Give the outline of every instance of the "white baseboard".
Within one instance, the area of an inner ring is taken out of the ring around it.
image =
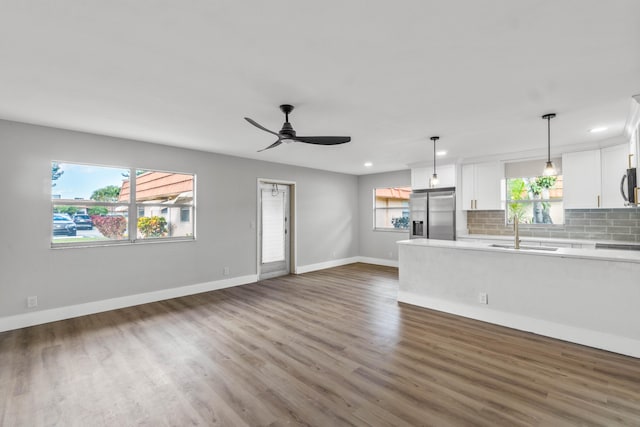
[[[365,257],[360,256],[358,261],[359,262],[370,264],[385,266],[392,267],[398,267],[399,264],[397,258],[396,260],[390,259],[381,259],[377,258]]]
[[[302,266],[297,266],[296,269],[295,274],[299,274],[336,267],[353,263],[358,262],[358,257],[350,257],[352,258],[347,258],[332,260],[324,262]]]
[[[174,298],[246,284],[253,283],[258,280],[257,275],[247,275],[238,277],[145,293],[126,296],[57,308],[36,311],[5,317],[0,317],[0,332],[32,326],[122,308]],[[398,261],[357,256],[297,267],[296,274],[300,274],[350,264],[360,262],[379,265],[397,267]]]
[[[468,305],[425,296],[403,291],[398,291],[398,301],[418,306],[445,312],[490,323],[508,327],[562,340],[605,350],[634,357],[640,358],[640,341],[629,338],[538,319],[490,309],[485,306],[476,307]]]
[[[394,267],[398,267],[398,260],[391,260],[357,256],[355,257],[346,258],[335,260],[325,262],[297,267],[295,274],[299,274],[326,269],[359,262],[370,264]]]
[[[162,290],[146,293],[127,296],[57,308],[32,312],[0,318],[0,332],[15,329],[97,313],[127,307],[190,295],[257,282],[257,275],[247,275],[238,277]]]

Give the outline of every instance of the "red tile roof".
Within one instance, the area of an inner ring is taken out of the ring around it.
[[[402,187],[398,188],[382,188],[376,189],[376,198],[404,199],[408,200],[412,191],[410,187]]]
[[[188,174],[183,174],[151,171],[153,172],[146,172],[136,177],[136,200],[140,201],[166,199],[171,199],[184,192],[193,191],[193,176]],[[128,201],[130,193],[130,184],[129,180],[125,180],[122,185],[119,198],[119,201]]]

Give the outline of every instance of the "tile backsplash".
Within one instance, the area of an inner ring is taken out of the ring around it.
[[[624,209],[565,209],[565,225],[529,225],[521,224],[519,228],[521,236],[533,237],[561,238],[595,240],[614,240],[640,243],[640,209],[628,208]],[[513,227],[505,225],[505,213],[502,209],[493,211],[467,211],[467,223],[470,234],[513,235]]]

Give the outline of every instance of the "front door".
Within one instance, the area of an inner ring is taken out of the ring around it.
[[[290,270],[290,190],[289,185],[274,183],[262,182],[259,186],[259,212],[260,216],[259,243],[259,279],[265,279],[289,274]]]

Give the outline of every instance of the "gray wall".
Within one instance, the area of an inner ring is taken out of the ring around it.
[[[256,274],[256,230],[249,227],[256,219],[257,177],[295,181],[297,185],[297,265],[302,266],[330,261],[334,252],[336,259],[358,256],[358,178],[354,176],[140,142],[0,120],[0,140],[3,163],[0,172],[4,200],[3,219],[0,224],[0,317],[26,313],[26,296],[38,295],[38,310],[71,305],[248,275]],[[51,249],[50,164],[51,160],[190,172],[197,173],[197,241],[63,249]],[[230,266],[230,276],[222,276],[224,266]]]
[[[394,231],[373,231],[373,189],[379,187],[398,187],[411,185],[411,170],[398,171],[383,173],[358,176],[359,213],[358,217],[359,227],[359,240],[360,256],[386,260],[393,262],[397,262],[398,258],[398,248],[396,242],[400,240],[405,240],[409,238],[409,231],[398,232]]]

